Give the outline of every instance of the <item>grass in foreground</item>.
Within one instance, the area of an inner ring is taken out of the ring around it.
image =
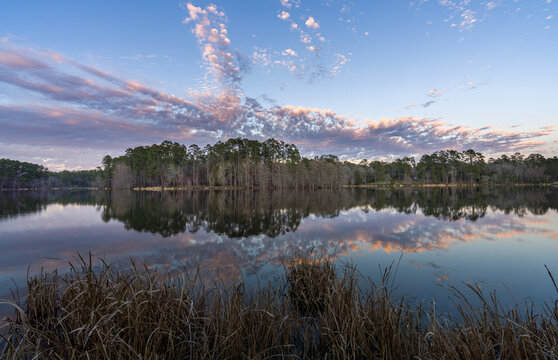
[[[227,287],[221,280],[209,285],[196,274],[169,281],[152,271],[136,269],[125,273],[104,264],[96,272],[86,260],[66,274],[43,273],[28,280],[28,295],[19,306],[14,304],[14,316],[4,323],[2,331],[5,343],[0,358],[9,359],[276,359],[284,358],[313,359],[558,359],[558,301],[548,304],[539,312],[530,304],[505,309],[494,295],[485,296],[477,286],[469,286],[481,302],[480,306],[475,306],[457,289],[459,320],[437,315],[435,309],[407,306],[401,301],[394,301],[391,296],[392,268],[383,270],[380,283],[362,287],[355,268],[349,265],[337,270],[331,261],[321,261],[314,257],[295,257],[285,262],[285,275],[279,282],[251,289],[241,281]]]

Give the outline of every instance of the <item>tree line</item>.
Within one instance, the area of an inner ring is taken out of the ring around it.
[[[85,170],[71,171],[65,170],[58,172],[49,171],[47,168],[41,165],[2,158],[0,161],[0,189],[14,189],[29,188],[33,189],[42,188],[48,188],[89,187],[105,187],[106,183],[103,170],[99,168],[92,170]]]
[[[537,184],[558,181],[558,157],[546,158],[539,154],[523,155],[519,153],[486,159],[484,155],[471,149],[465,151],[445,150],[423,155],[418,161],[408,156],[393,161],[365,160],[359,162],[341,161],[336,155],[325,155],[309,158],[301,156],[297,147],[272,138],[262,142],[255,140],[235,138],[202,147],[195,145],[188,146],[170,141],[127,149],[124,155],[118,157],[104,156],[101,167],[94,170],[50,172],[43,166],[0,158],[0,188],[75,187],[101,187],[119,189],[154,187],[221,187],[251,189],[275,189],[279,188],[304,189],[333,188],[349,185],[410,183],[431,184],[478,184],[526,183]]]

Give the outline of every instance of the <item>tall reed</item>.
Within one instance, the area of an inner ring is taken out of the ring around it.
[[[453,317],[439,315],[434,308],[425,309],[422,305],[409,305],[393,296],[391,292],[395,267],[383,269],[379,283],[365,283],[352,265],[337,266],[331,261],[312,256],[297,256],[284,261],[285,274],[276,281],[253,287],[240,280],[231,284],[219,279],[209,283],[196,271],[177,279],[169,279],[155,271],[132,264],[132,271],[121,271],[104,262],[97,268],[93,268],[91,258],[83,259],[64,274],[43,272],[28,279],[26,297],[11,303],[15,313],[2,326],[3,348],[0,352],[1,359],[366,359],[558,359],[558,301],[547,303],[540,311],[532,304],[504,307],[494,294],[485,295],[477,285],[467,285],[476,299],[472,300],[456,287],[451,288],[458,301],[458,314]]]

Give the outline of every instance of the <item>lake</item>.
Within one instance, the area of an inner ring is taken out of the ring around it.
[[[177,191],[155,192],[59,191],[0,192],[0,297],[8,297],[10,288],[24,285],[27,272],[33,273],[42,269],[66,269],[69,261],[75,261],[77,251],[85,256],[89,252],[122,268],[129,267],[131,257],[138,263],[175,275],[198,267],[205,272],[217,269],[223,278],[236,279],[240,273],[249,281],[272,280],[281,270],[281,260],[290,254],[315,250],[341,262],[351,261],[364,276],[378,278],[378,266],[387,266],[402,257],[396,277],[397,293],[415,301],[429,302],[433,299],[442,310],[451,308],[450,292],[442,286],[477,283],[486,291],[496,290],[506,301],[531,299],[539,303],[557,297],[544,265],[558,275],[558,189],[547,187],[498,187],[492,189],[468,188],[372,189],[351,189],[308,191]]]

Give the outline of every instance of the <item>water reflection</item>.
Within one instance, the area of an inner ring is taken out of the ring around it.
[[[477,189],[437,188],[416,190],[410,189],[359,189],[311,191],[267,192],[222,191],[112,192],[89,191],[11,192],[2,193],[0,197],[0,220],[43,211],[49,204],[70,205],[88,205],[101,207],[103,221],[118,220],[124,224],[125,229],[152,233],[167,237],[186,232],[210,231],[232,238],[239,238],[260,235],[274,237],[297,230],[302,220],[310,216],[329,218],[338,217],[343,210],[359,209],[363,212],[391,209],[404,214],[420,214],[450,221],[466,220],[475,221],[484,217],[488,209],[521,216],[528,214],[541,215],[558,208],[558,191],[552,188],[518,188]]]
[[[120,266],[126,266],[130,257],[175,274],[197,265],[205,269],[220,268],[222,276],[237,276],[237,267],[247,275],[273,273],[283,257],[296,251],[322,250],[335,259],[351,257],[365,274],[376,272],[378,263],[388,263],[402,251],[407,253],[401,272],[401,281],[409,292],[424,297],[435,294],[432,283],[451,280],[480,281],[496,286],[503,281],[517,281],[517,288],[542,293],[529,287],[544,275],[543,263],[557,267],[558,221],[558,192],[552,188],[501,188],[488,190],[447,188],[411,189],[347,189],[339,191],[241,192],[222,191],[144,192],[61,191],[6,193],[0,194],[0,287],[8,286],[10,277],[21,282],[30,263],[34,271],[43,266],[64,268],[76,251],[104,255]]]

